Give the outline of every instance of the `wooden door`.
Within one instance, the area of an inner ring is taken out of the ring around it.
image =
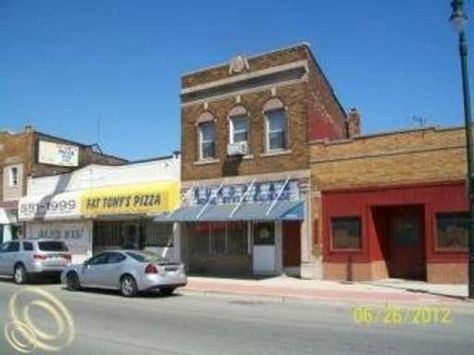
[[[282,223],[283,235],[283,264],[285,267],[294,266],[300,266],[301,260],[301,222],[297,221],[285,221]]]
[[[424,279],[425,275],[425,264],[423,240],[422,208],[402,208],[391,211],[390,222],[390,277],[404,278],[409,279]]]

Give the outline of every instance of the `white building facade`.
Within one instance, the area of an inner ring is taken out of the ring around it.
[[[81,262],[98,252],[109,249],[146,249],[155,251],[168,258],[178,261],[180,256],[179,226],[173,223],[156,225],[153,221],[153,216],[176,209],[179,204],[180,178],[180,154],[145,161],[130,163],[119,166],[90,165],[71,173],[44,177],[30,178],[27,183],[27,195],[19,201],[19,220],[24,226],[24,239],[52,239],[65,241],[73,256],[73,262]]]

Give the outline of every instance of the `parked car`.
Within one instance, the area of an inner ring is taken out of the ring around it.
[[[26,284],[32,277],[40,275],[51,275],[59,278],[61,273],[71,262],[71,256],[64,242],[53,240],[26,240],[22,241],[11,241],[0,244],[0,275],[7,276],[11,276],[16,284]]]
[[[61,276],[62,283],[66,285],[69,290],[74,291],[83,288],[92,288],[115,289],[120,290],[121,294],[126,297],[132,297],[141,291],[146,291],[157,289],[162,293],[169,295],[173,293],[176,288],[186,285],[187,279],[183,264],[169,261],[157,254],[146,251],[128,250],[114,250],[100,253],[87,260],[82,264],[76,265],[72,265],[64,270]]]

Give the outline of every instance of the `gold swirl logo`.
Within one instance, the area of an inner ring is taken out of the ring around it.
[[[56,352],[70,345],[74,339],[75,331],[75,327],[71,314],[62,302],[57,298],[48,292],[39,288],[27,287],[15,292],[11,297],[8,304],[8,309],[11,320],[4,328],[5,337],[11,346],[18,351],[22,353],[29,353],[36,349],[51,352]],[[46,329],[38,325],[38,319],[33,320],[34,311],[43,313],[53,320],[54,326],[54,330]]]

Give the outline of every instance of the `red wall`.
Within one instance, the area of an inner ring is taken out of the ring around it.
[[[366,262],[384,259],[382,247],[376,232],[376,228],[384,228],[384,221],[373,214],[370,207],[417,205],[424,207],[424,226],[426,258],[426,262],[467,262],[467,252],[435,250],[436,213],[445,212],[455,212],[466,211],[468,207],[466,190],[464,182],[453,182],[424,185],[409,185],[386,188],[377,188],[323,192],[322,196],[323,214],[323,246],[324,254],[323,258],[325,262],[346,262],[350,259],[354,262]],[[341,216],[360,216],[362,221],[362,251],[331,251],[330,242],[331,227],[330,218]]]

